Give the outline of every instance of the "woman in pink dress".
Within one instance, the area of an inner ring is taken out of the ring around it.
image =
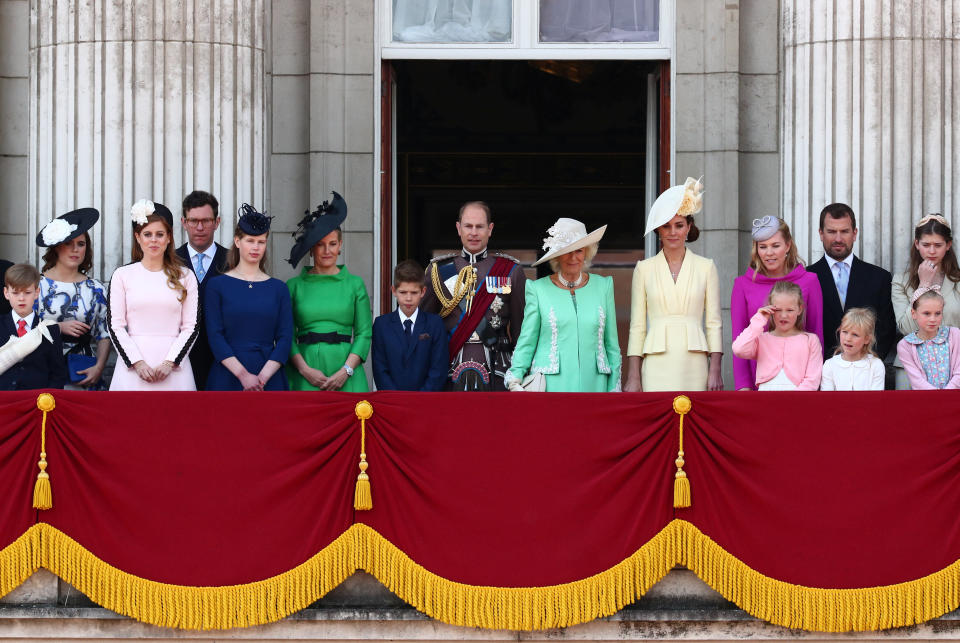
[[[133,207],[134,243],[131,263],[117,269],[112,276],[108,296],[108,317],[110,334],[120,359],[113,375],[110,390],[196,390],[188,353],[198,333],[198,285],[193,273],[182,264],[175,254],[172,241],[172,213],[162,204],[141,199]]]

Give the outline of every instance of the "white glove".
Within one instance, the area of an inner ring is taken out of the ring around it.
[[[57,324],[56,322],[44,320],[21,337],[13,336],[0,348],[0,375],[21,361],[38,348],[44,338],[52,342],[52,338],[47,327]]]

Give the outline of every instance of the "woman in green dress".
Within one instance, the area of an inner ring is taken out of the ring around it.
[[[547,232],[544,247],[548,252],[533,265],[548,261],[555,274],[527,283],[524,316],[511,367],[503,379],[510,391],[536,390],[574,392],[603,392],[620,390],[621,366],[612,278],[585,272],[595,254],[606,225],[588,234],[584,224],[573,219],[561,218]],[[527,374],[535,375],[524,385]],[[536,381],[542,375],[542,385]]]
[[[325,202],[300,222],[289,261],[295,267],[308,252],[313,256],[313,267],[304,267],[301,273],[287,282],[292,302],[295,339],[287,367],[290,390],[341,390],[351,392],[365,392],[369,390],[362,364],[370,350],[372,331],[372,314],[368,294],[361,278],[349,273],[346,267],[337,263],[342,247],[342,232],[340,227],[347,214],[346,203],[335,191],[332,203]]]

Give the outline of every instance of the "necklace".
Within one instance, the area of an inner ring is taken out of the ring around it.
[[[244,281],[247,281],[248,285],[248,289],[253,289],[253,282],[258,280],[248,278],[238,271],[235,270],[234,272],[237,278]],[[259,276],[259,272],[258,274],[257,276]]]
[[[671,260],[667,259],[668,269],[674,281],[676,282],[678,278],[680,272],[682,268],[682,264],[685,257],[685,248],[684,252],[681,256],[679,261],[680,265],[675,272],[671,269],[671,264],[672,264]]]
[[[560,281],[561,285],[571,290],[575,289],[577,287],[582,283],[583,279],[583,274],[581,271],[575,281],[566,281],[560,273],[558,273],[558,280]]]

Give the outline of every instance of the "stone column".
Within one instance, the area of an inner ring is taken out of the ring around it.
[[[924,213],[939,212],[958,224],[955,194],[959,180],[953,165],[960,159],[960,147],[955,143],[960,107],[954,95],[960,69],[960,0],[782,0],[783,79],[782,160],[782,213],[795,232],[801,254],[812,261],[823,253],[817,234],[819,210],[834,201],[848,202],[857,214],[860,232],[856,252],[866,260],[898,272],[906,266],[913,225]]]
[[[9,212],[0,213],[0,258],[18,262],[27,259],[26,233],[27,229],[27,218],[24,212],[28,197],[28,140],[29,120],[27,100],[29,83],[28,76],[29,63],[27,35],[29,20],[29,5],[27,0],[0,0],[0,99],[0,194],[8,205]]]
[[[231,239],[237,204],[246,201],[263,208],[267,199],[265,177],[264,0],[237,3],[231,0],[30,0],[30,142],[28,242],[32,240],[38,227],[54,216],[73,208],[92,205],[102,211],[101,223],[93,233],[97,257],[94,274],[107,280],[115,267],[129,261],[132,240],[128,215],[131,204],[142,197],[163,202],[178,216],[183,195],[194,189],[210,190],[221,202],[220,241]]]
[[[672,99],[674,103],[675,162],[672,183],[682,183],[686,177],[704,177],[705,193],[703,210],[695,219],[702,233],[699,241],[690,246],[693,251],[714,260],[720,276],[721,298],[724,320],[729,319],[730,292],[734,278],[742,269],[737,249],[740,207],[738,150],[740,70],[740,8],[738,4],[720,0],[678,0],[676,7],[676,84]],[[729,356],[725,361],[724,380],[729,387],[732,382],[732,368]],[[729,330],[724,328],[725,353],[729,355]]]

